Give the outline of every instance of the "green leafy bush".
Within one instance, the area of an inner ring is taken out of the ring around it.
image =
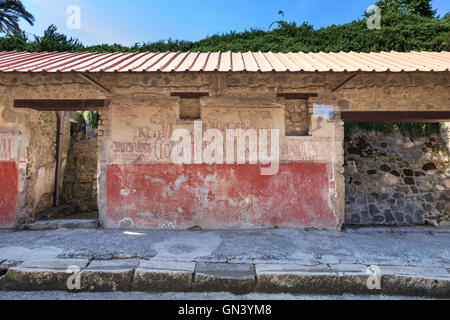
[[[405,52],[410,51],[440,51],[449,49],[450,21],[449,13],[442,18],[418,14],[414,12],[427,12],[427,8],[418,3],[418,10],[396,11],[389,10],[382,14],[381,29],[368,30],[367,25],[367,16],[349,23],[341,25],[333,25],[318,29],[307,23],[298,24],[294,22],[276,21],[276,28],[267,31],[259,29],[253,29],[242,32],[231,32],[224,34],[216,34],[195,42],[169,39],[143,44],[137,43],[129,47],[118,44],[104,44],[92,46],[84,46],[77,40],[58,33],[55,26],[50,26],[41,38],[36,36],[31,40],[23,33],[16,33],[0,38],[0,50],[35,51],[65,51],[78,52],[82,51],[99,52],[124,52],[147,51],[155,52],[174,51],[184,52],[189,51],[235,51],[309,52],[334,52],[345,51],[366,52],[393,51]],[[382,2],[393,2],[386,0]]]
[[[91,126],[91,127],[96,128],[98,127],[98,124],[100,117],[99,113],[96,111],[83,111],[82,110],[81,115],[85,122]]]
[[[432,133],[439,132],[440,128],[439,123],[400,123],[378,122],[368,122],[366,123],[345,123],[345,133],[348,135],[358,129],[364,131],[368,132],[373,131],[379,133],[385,134],[389,134],[393,133],[395,127],[399,127],[398,128],[402,134],[412,136],[410,137],[427,136]]]

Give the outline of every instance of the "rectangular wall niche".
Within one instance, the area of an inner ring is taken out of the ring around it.
[[[310,127],[308,100],[304,99],[299,100],[287,100],[285,106],[285,136],[308,136]]]
[[[186,99],[181,98],[180,101],[180,119],[183,120],[200,120],[201,118],[201,113],[200,98]]]

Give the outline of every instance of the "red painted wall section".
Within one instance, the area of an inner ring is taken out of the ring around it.
[[[331,164],[312,162],[301,162],[297,163],[281,163],[278,174],[271,176],[262,176],[258,165],[184,165],[164,164],[142,164],[108,165],[106,176],[106,227],[118,227],[121,220],[125,218],[131,218],[135,228],[159,228],[163,227],[186,228],[197,226],[205,228],[256,227],[266,227],[273,226],[335,228],[338,222],[329,203]]]
[[[18,196],[18,171],[16,162],[0,162],[0,228],[8,228],[14,226],[17,214]]]

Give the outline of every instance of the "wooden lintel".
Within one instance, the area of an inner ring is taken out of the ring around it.
[[[341,119],[345,122],[446,122],[450,121],[450,111],[340,111]]]
[[[63,100],[56,99],[54,100],[46,100],[36,99],[34,100],[14,100],[14,108],[29,108],[41,111],[92,111],[96,110],[100,108],[104,108],[108,106],[110,102],[108,99],[85,99]]]
[[[287,99],[307,99],[311,97],[316,97],[319,95],[316,93],[279,93],[278,92],[277,97],[279,97]]]
[[[178,97],[186,99],[196,99],[201,97],[205,97],[209,96],[209,93],[207,92],[172,92],[171,91],[170,96],[174,97]]]

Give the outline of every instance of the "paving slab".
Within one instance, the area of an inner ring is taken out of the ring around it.
[[[256,282],[255,273],[255,268],[253,264],[242,264],[220,263],[214,263],[198,262],[195,271],[194,291],[212,291],[229,292],[238,294],[242,294],[250,292],[254,290]]]
[[[9,268],[6,274],[0,278],[0,290],[19,291],[43,291],[41,290],[51,291],[55,290],[60,291],[70,290],[68,284],[71,277],[75,279],[79,274],[80,270],[88,264],[88,259],[56,259],[54,260],[46,260],[26,261],[16,266]]]
[[[104,292],[131,291],[135,267],[139,266],[140,260],[136,259],[123,259],[121,260],[95,260],[90,263],[88,267],[81,271],[81,291]]]
[[[380,228],[356,230],[346,230],[342,232],[311,230],[285,229],[276,229],[196,231],[170,230],[134,230],[130,232],[122,230],[88,229],[65,229],[38,231],[28,231],[0,233],[0,259],[23,261],[29,259],[78,258],[114,258],[123,256],[149,259],[218,262],[231,262],[248,263],[296,261],[306,265],[314,265],[320,263],[357,263],[369,265],[409,265],[433,267],[445,267],[450,259],[450,230],[438,230],[431,228],[405,228],[397,230],[393,228]]]
[[[133,283],[132,287],[133,291],[152,292],[170,291],[179,292],[184,292],[192,290],[193,277],[195,269],[195,262],[178,261],[168,260],[151,260],[147,261],[141,261],[135,271]]]
[[[64,251],[62,249],[52,246],[41,246],[30,248],[19,246],[11,246],[9,247],[0,247],[0,259],[5,259],[9,261],[15,261],[22,262],[26,260],[43,260],[56,259],[58,255]]]
[[[34,269],[55,270],[66,270],[70,266],[77,266],[81,268],[85,267],[89,261],[86,259],[51,259],[47,260],[28,260],[23,262],[16,266],[17,269]]]
[[[359,264],[330,264],[328,265],[331,271],[339,275],[356,274],[360,274],[362,273],[367,274],[368,270],[368,266],[367,265]]]
[[[409,266],[385,266],[381,265],[383,266],[379,266],[381,274],[386,274],[386,275],[390,274],[410,276],[435,277],[438,278],[444,277],[442,278],[450,278],[450,274],[447,269],[443,268],[431,267]]]

